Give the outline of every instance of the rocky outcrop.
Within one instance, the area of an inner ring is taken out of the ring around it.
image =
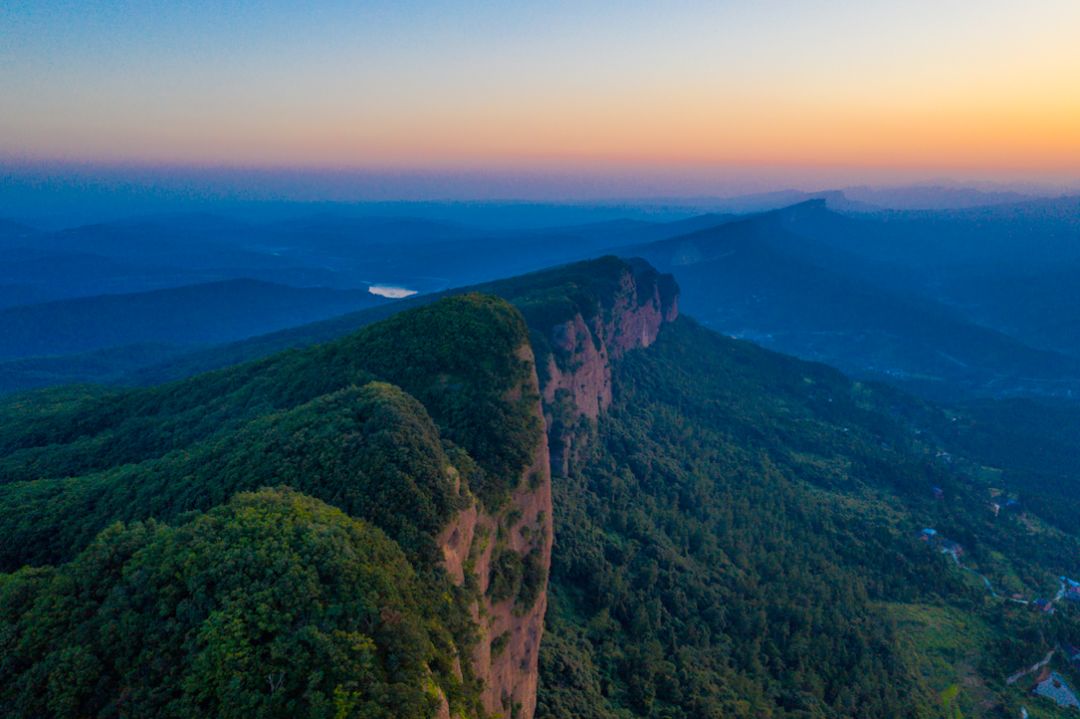
[[[678,314],[678,289],[670,275],[661,275],[644,262],[630,262],[619,280],[618,289],[609,297],[603,298],[596,312],[587,317],[579,313],[552,328],[550,339],[555,351],[546,358],[546,380],[542,388],[545,416],[552,452],[552,468],[559,474],[565,474],[581,435],[574,427],[583,419],[594,423],[612,401],[612,381],[611,362],[630,350],[647,347],[655,341],[663,324],[674,320]]]
[[[671,276],[661,275],[645,263],[626,262],[613,291],[599,300],[592,312],[581,312],[547,330],[552,353],[538,360],[545,364],[538,376],[532,349],[526,345],[517,354],[534,369],[514,396],[536,396],[536,414],[543,419],[544,431],[530,464],[518,479],[509,501],[495,511],[476,503],[460,512],[438,537],[446,568],[455,584],[475,583],[478,598],[472,608],[479,635],[471,660],[474,673],[485,683],[481,702],[492,717],[533,719],[538,683],[538,657],[547,602],[547,581],[553,538],[551,469],[564,472],[580,433],[576,430],[579,422],[594,423],[613,400],[611,362],[631,350],[653,344],[663,324],[677,317],[677,289]]]
[[[489,716],[532,718],[535,708],[538,679],[538,656],[547,602],[547,575],[550,565],[552,542],[552,495],[547,432],[542,433],[532,461],[517,482],[508,502],[494,512],[476,503],[459,513],[438,537],[446,567],[454,583],[475,583],[479,596],[472,609],[479,636],[471,660],[473,672],[483,683],[482,703]],[[539,388],[532,350],[526,345],[519,350],[519,356],[533,368],[521,392],[537,398],[535,412],[542,418]]]

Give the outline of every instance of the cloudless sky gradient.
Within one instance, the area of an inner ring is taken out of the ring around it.
[[[370,2],[24,2],[0,2],[0,156],[20,161],[61,160],[112,163],[426,171],[631,171],[701,172],[703,168],[849,168],[856,173],[994,176],[1055,180],[1080,177],[1080,3],[1076,0],[719,0],[715,2],[606,0],[523,2],[377,0]]]

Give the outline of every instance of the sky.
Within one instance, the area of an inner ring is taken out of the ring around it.
[[[746,189],[937,178],[1066,183],[1080,179],[1080,3],[1075,0],[739,0],[640,2],[633,0],[521,1],[227,2],[26,2],[0,2],[0,162],[23,167],[163,167],[362,172],[368,177],[486,177],[476,192],[498,195],[498,183],[529,176],[574,191],[707,193],[743,180]]]

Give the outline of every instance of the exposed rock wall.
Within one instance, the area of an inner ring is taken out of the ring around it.
[[[538,679],[538,654],[547,602],[547,573],[550,566],[552,542],[552,492],[546,427],[529,466],[518,480],[508,502],[497,511],[491,512],[477,503],[459,513],[440,535],[439,540],[448,572],[455,583],[464,583],[467,573],[478,586],[480,599],[471,609],[480,634],[472,659],[473,672],[485,683],[481,701],[490,716],[532,718],[535,708]],[[539,389],[531,347],[524,346],[518,354],[534,367],[521,392],[537,398],[535,412],[542,419]],[[503,588],[509,583],[511,592],[493,592],[492,582],[501,576]],[[533,569],[532,574],[514,573],[524,566]]]
[[[472,609],[480,634],[472,659],[473,671],[484,681],[483,703],[490,716],[533,718],[538,684],[538,656],[547,602],[547,580],[553,543],[551,469],[565,474],[578,434],[575,427],[582,421],[595,423],[612,401],[612,361],[631,350],[653,344],[663,323],[674,320],[678,313],[677,290],[670,276],[660,275],[645,265],[629,264],[612,296],[600,298],[599,306],[587,316],[580,313],[550,329],[550,340],[555,352],[541,360],[546,362],[545,383],[540,386],[531,347],[522,347],[518,355],[534,366],[520,393],[537,397],[536,411],[545,428],[530,466],[522,473],[508,503],[494,513],[476,504],[460,512],[438,537],[447,569],[454,582],[476,581],[481,598]],[[506,596],[507,576],[512,588],[510,596]]]
[[[677,290],[671,277],[657,274],[650,268],[643,270],[628,269],[621,277],[618,290],[589,317],[578,314],[553,328],[550,339],[556,351],[547,357],[546,381],[542,389],[546,423],[549,430],[553,470],[559,475],[567,473],[579,434],[573,426],[583,418],[594,423],[612,401],[612,362],[629,350],[647,347],[655,341],[663,324],[674,320],[678,314]]]

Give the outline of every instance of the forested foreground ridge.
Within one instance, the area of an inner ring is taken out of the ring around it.
[[[1070,650],[1080,637],[1066,578],[1080,576],[1080,552],[1065,505],[1033,490],[1035,470],[1002,471],[1001,419],[985,406],[948,411],[710,331],[679,315],[675,282],[641,262],[605,258],[496,283],[496,295],[471,293],[410,309],[332,341],[146,389],[65,388],[7,398],[0,409],[0,715],[18,717],[687,717],[922,717],[1066,715],[1073,711],[1029,694],[1037,673],[1016,675],[1050,654],[1049,668],[1075,687]]]
[[[548,387],[581,374],[580,354],[608,357],[653,340],[665,315],[674,313],[674,285],[648,268],[613,259],[523,278],[514,284],[513,301],[471,293],[407,311],[334,342],[290,352],[160,387],[135,391],[59,390],[8,399],[0,435],[0,519],[3,617],[0,710],[14,716],[532,716],[552,542],[549,455],[537,366]],[[588,336],[574,333],[588,317]]]

